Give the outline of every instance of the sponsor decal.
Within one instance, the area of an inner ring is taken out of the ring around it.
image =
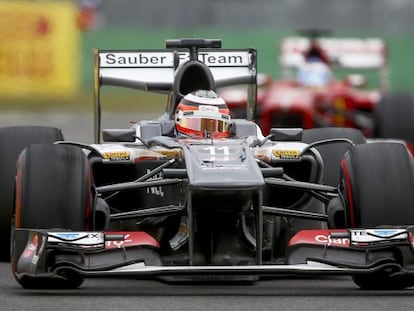
[[[48,243],[57,243],[64,244],[77,245],[81,247],[96,247],[103,246],[104,242],[104,234],[101,232],[48,232]]]
[[[389,242],[401,240],[408,240],[408,232],[404,229],[367,229],[365,230],[351,230],[351,241],[353,245],[371,244]]]
[[[138,231],[134,232],[133,231],[129,232],[105,232],[105,235],[108,237],[105,243],[105,249],[114,249],[127,247],[138,246],[150,246],[154,247],[159,248],[159,242],[146,232]],[[123,234],[123,239],[115,240],[111,240],[108,238],[112,235],[118,236]]]
[[[348,247],[350,243],[350,240],[348,236],[348,232],[345,230],[304,230],[299,232],[295,235],[292,238],[289,242],[289,246],[301,244],[322,245],[327,246],[344,247]]]
[[[155,149],[154,151],[166,157],[170,158],[181,157],[183,153],[181,149],[163,149],[157,150]]]
[[[67,232],[58,233],[60,232],[56,233],[50,233],[49,236],[51,238],[55,237],[64,240],[71,240],[69,241],[77,240],[86,236],[88,235],[85,233]]]
[[[301,152],[298,150],[272,150],[272,154],[277,158],[282,159],[296,159],[300,158]]]
[[[173,54],[169,52],[132,52],[128,53],[122,52],[118,52],[116,53],[100,53],[101,67],[162,67],[169,67],[173,66]]]
[[[322,244],[338,246],[338,245],[343,246],[348,246],[349,244],[349,238],[334,238],[329,235],[320,234],[315,236],[315,241]]]
[[[165,195],[164,191],[162,186],[154,186],[146,189],[146,193],[162,197],[166,196]],[[148,177],[148,181],[154,180],[158,180],[163,178],[163,173],[161,172],[158,173],[149,178]],[[147,173],[148,173],[152,170],[148,169],[147,168]]]
[[[151,236],[147,233],[138,231],[136,232],[133,231],[129,232],[48,232],[48,243],[67,245],[75,245],[84,248],[88,248],[105,247],[105,249],[121,248],[134,246],[147,245],[155,247],[159,247],[159,243]],[[38,242],[38,238],[36,235],[32,240],[30,245],[26,248],[28,257],[36,250]]]
[[[250,63],[249,53],[246,51],[203,51],[199,50],[198,56],[198,60],[204,63],[210,67],[220,67],[220,66],[224,67],[237,66],[248,66]],[[179,52],[179,60],[181,64],[189,60],[189,52]]]
[[[128,151],[113,151],[109,152],[104,152],[103,155],[104,159],[110,160],[113,161],[119,161],[130,160],[130,152]]]
[[[227,52],[199,52],[199,60],[209,66],[234,66],[236,65],[245,66],[249,64],[246,53],[240,53],[232,52],[231,54]]]
[[[404,229],[364,229],[362,230],[304,230],[297,233],[289,242],[289,246],[301,244],[306,244],[321,245],[339,247],[359,246],[362,247],[370,245],[389,243],[404,241],[408,241],[408,232]]]
[[[217,112],[219,111],[219,108],[215,106],[209,105],[200,105],[199,108],[200,111]]]
[[[368,233],[370,233],[374,235],[386,238],[387,237],[391,237],[399,235],[404,233],[407,231],[404,229],[376,229],[372,230],[368,230]]]
[[[152,51],[146,51],[128,52],[120,51],[118,52],[100,52],[100,67],[103,68],[152,68],[162,67],[171,68],[174,66],[174,52]],[[199,51],[199,55],[198,60],[210,67],[215,67],[244,66],[248,66],[250,63],[249,53],[246,51]],[[177,52],[179,63],[183,63],[189,60],[189,52]]]

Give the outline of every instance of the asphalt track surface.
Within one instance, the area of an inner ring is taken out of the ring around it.
[[[363,291],[358,289],[348,277],[292,278],[285,277],[274,280],[264,280],[251,285],[242,284],[238,285],[213,284],[207,285],[173,285],[155,281],[149,281],[110,279],[87,279],[79,289],[73,290],[27,290],[20,288],[13,278],[10,272],[10,264],[0,263],[0,311],[19,310],[44,311],[51,310],[55,311],[116,310],[160,310],[164,311],[207,310],[291,310],[302,311],[317,310],[321,311],[328,310],[365,310],[369,311],[410,310],[414,302],[414,290],[394,291]]]
[[[51,310],[55,311],[134,310],[160,310],[164,311],[177,310],[183,311],[188,310],[286,310],[294,311],[329,310],[339,311],[344,310],[365,310],[369,311],[410,310],[414,304],[414,288],[400,291],[363,291],[357,288],[349,277],[329,277],[307,278],[285,277],[274,280],[263,280],[253,284],[186,284],[172,285],[157,281],[144,281],[128,279],[87,279],[79,289],[73,290],[25,290],[20,287],[11,274],[10,263],[0,263],[0,311],[18,310],[43,311]],[[62,127],[66,139],[89,143],[93,141],[92,115],[87,113],[68,114],[64,113],[36,113],[2,112],[0,116],[1,126],[22,125],[43,125]],[[128,121],[135,119],[132,114],[113,114],[104,118],[104,127],[128,127]]]

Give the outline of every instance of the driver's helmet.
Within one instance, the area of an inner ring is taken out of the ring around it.
[[[176,129],[179,136],[180,137],[213,138],[225,138],[229,137],[230,119],[230,112],[223,98],[219,97],[213,90],[199,90],[188,94],[181,100],[176,109],[175,118]]]
[[[313,61],[311,60],[306,62],[300,67],[298,69],[296,78],[297,82],[304,86],[321,88],[326,86],[333,80],[333,75],[331,70],[328,65],[323,62],[319,61]]]

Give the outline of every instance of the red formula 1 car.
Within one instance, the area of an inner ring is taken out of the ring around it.
[[[410,143],[414,142],[414,99],[411,94],[400,93],[396,94],[389,93],[387,59],[387,47],[383,40],[376,38],[339,38],[317,37],[314,32],[311,37],[304,36],[288,37],[283,40],[280,47],[280,63],[282,71],[282,79],[273,81],[263,78],[262,88],[258,94],[258,105],[256,113],[256,120],[260,125],[264,133],[269,133],[270,129],[276,127],[297,127],[301,128],[338,127],[349,127],[356,128],[362,131],[366,137],[402,139]],[[223,90],[222,95],[227,101],[232,110],[237,114],[244,105],[244,99],[236,89]],[[375,88],[367,89],[368,81],[375,84]]]

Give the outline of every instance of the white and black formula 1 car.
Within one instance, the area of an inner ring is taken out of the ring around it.
[[[174,281],[251,281],[283,275],[349,275],[362,289],[397,289],[414,286],[414,169],[412,157],[403,143],[386,141],[368,143],[358,130],[349,128],[291,129],[272,129],[266,138],[253,120],[256,95],[256,49],[221,49],[221,40],[190,38],[166,41],[166,48],[157,50],[95,50],[95,143],[87,144],[65,141],[60,129],[31,126],[0,128],[0,142],[3,157],[1,173],[1,230],[5,237],[11,231],[11,245],[2,243],[3,260],[11,247],[12,272],[17,281],[23,288],[76,288],[88,277],[122,277]],[[207,133],[201,138],[180,138],[175,135],[175,109],[183,96],[197,90],[215,90],[221,87],[239,84],[248,85],[247,119],[232,119],[229,138],[214,138]],[[100,88],[106,84],[168,94],[166,109],[159,119],[142,121],[126,129],[101,129]],[[17,173],[10,169],[17,156]]]

